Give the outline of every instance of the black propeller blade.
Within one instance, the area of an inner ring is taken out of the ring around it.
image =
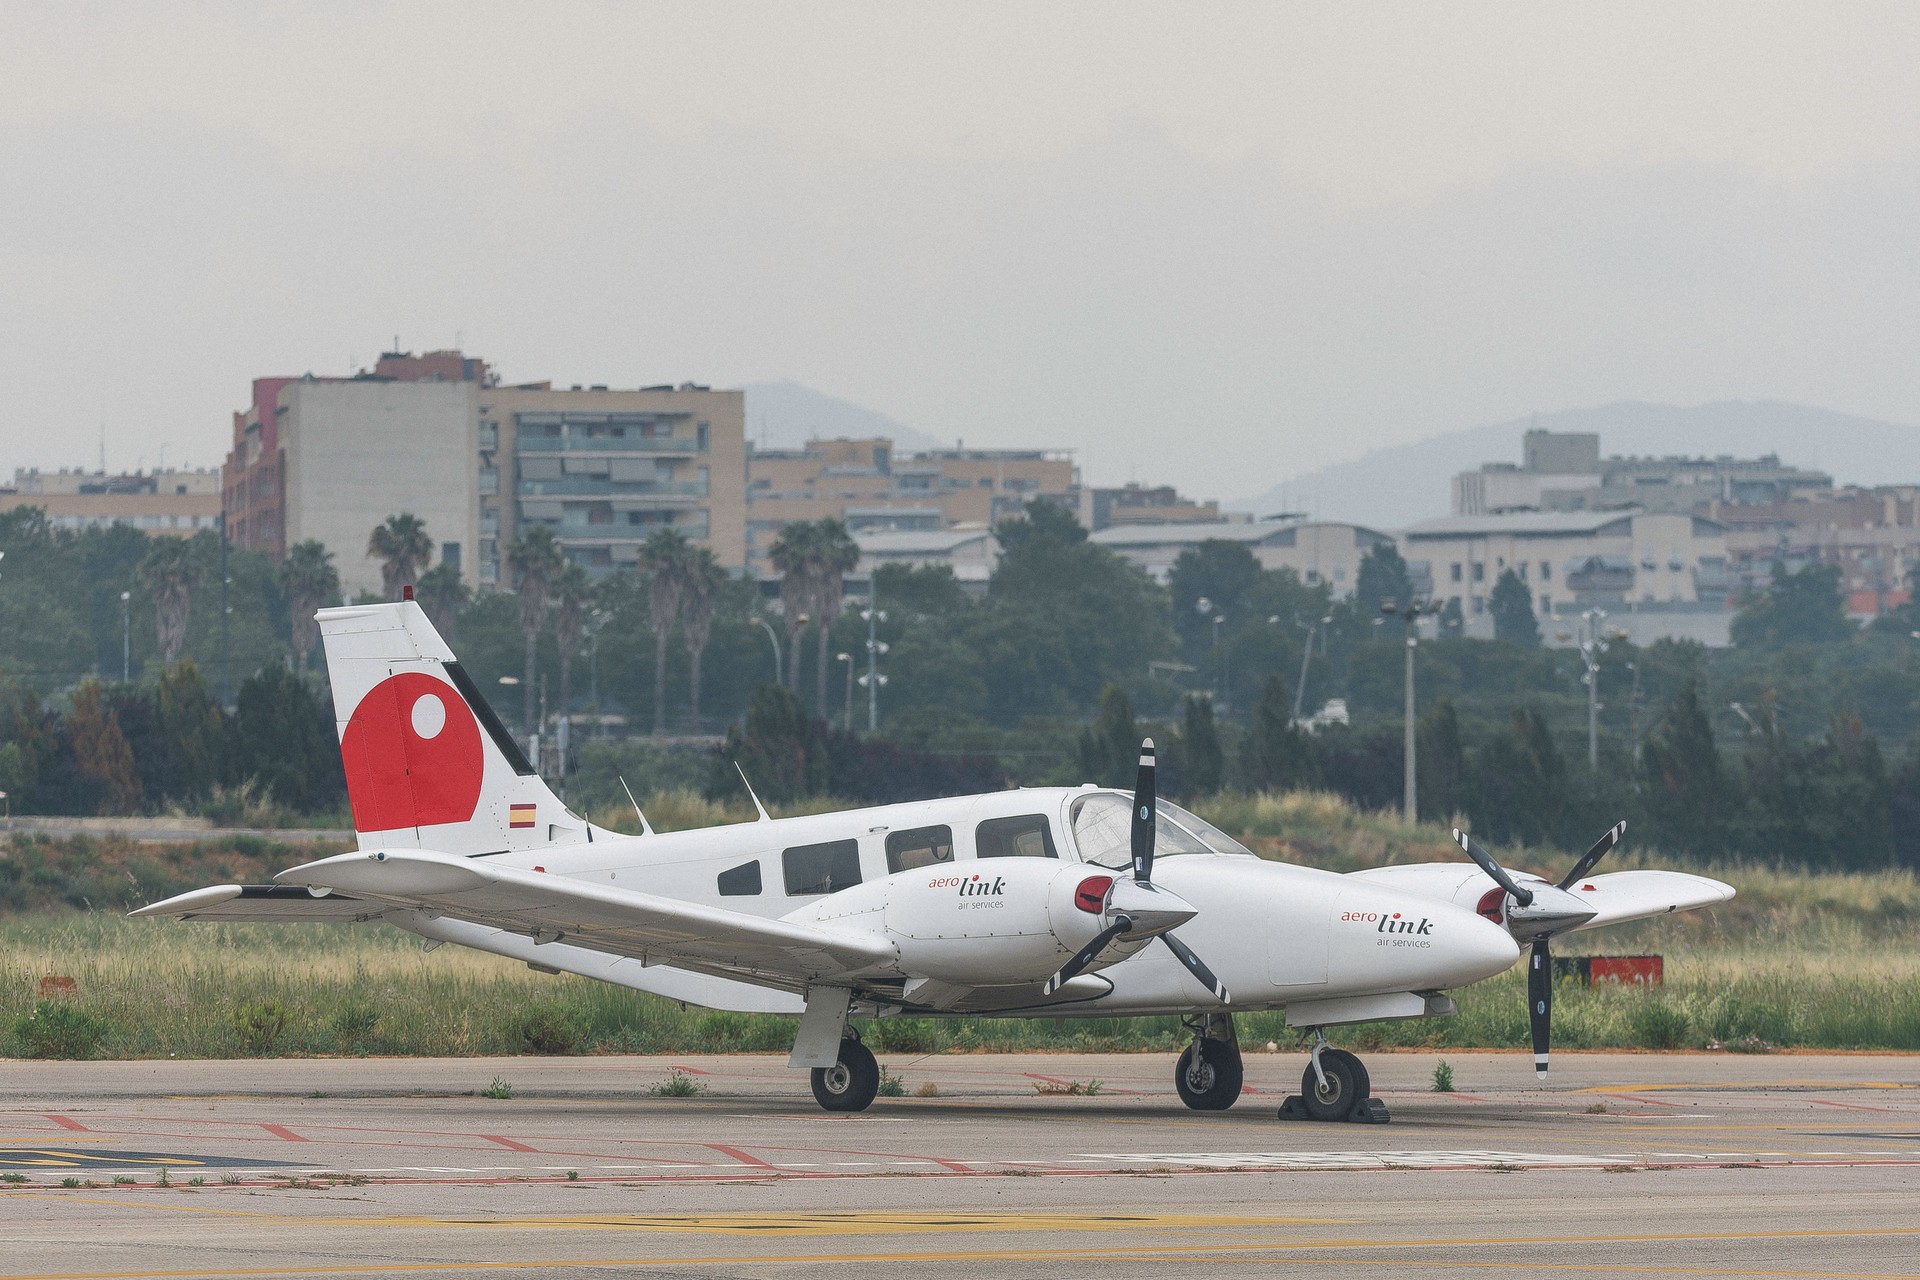
[[[1556,887],[1566,891],[1588,875],[1606,853],[1610,851],[1623,835],[1626,823],[1623,819],[1602,836],[1573,867]]]
[[[1223,1003],[1230,1003],[1231,999],[1227,989],[1197,955],[1171,934],[1161,934],[1161,939],[1194,976]]]
[[[1534,896],[1532,891],[1519,886],[1488,852],[1483,849],[1469,834],[1457,828],[1453,830],[1454,840],[1481,868],[1492,879],[1512,897],[1521,906],[1531,905]]]
[[[1531,1041],[1537,1078],[1546,1079],[1548,1072],[1552,989],[1554,984],[1549,938],[1544,935],[1533,940],[1529,959],[1528,982],[1528,1000]]]
[[[1043,995],[1051,995],[1072,978],[1088,967],[1111,942],[1132,927],[1132,921],[1123,915],[1099,934],[1062,966],[1043,986]]]
[[[1135,881],[1150,883],[1156,835],[1156,806],[1155,751],[1151,738],[1143,739],[1137,776],[1131,825],[1131,848]]]

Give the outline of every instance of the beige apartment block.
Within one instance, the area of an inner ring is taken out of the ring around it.
[[[734,570],[746,564],[746,461],[744,393],[688,384],[627,390],[599,387],[557,389],[545,384],[485,387],[478,390],[478,578],[484,587],[512,584],[506,549],[525,524],[539,522],[553,529],[569,557],[597,573],[635,565],[644,539],[660,528],[672,528],[711,548],[720,564]]]
[[[995,521],[1019,515],[1027,502],[1040,497],[1052,498],[1072,510],[1077,506],[1077,474],[1070,454],[1059,450],[941,449],[915,454],[897,454],[887,438],[811,440],[802,449],[752,450],[747,463],[747,552],[755,573],[769,574],[768,551],[786,524],[832,517],[843,520],[855,531],[929,532],[961,525],[988,526]]]
[[[360,378],[337,380],[291,380],[277,393],[277,443],[283,478],[284,546],[317,539],[333,553],[346,598],[382,591],[381,562],[366,553],[371,532],[391,516],[408,512],[421,520],[434,546],[431,564],[453,563],[470,585],[477,583],[473,552],[478,536],[476,401],[481,389],[475,381],[398,381]]]
[[[122,474],[76,470],[45,472],[34,469],[16,470],[13,484],[0,488],[0,509],[34,507],[42,509],[51,528],[74,531],[123,525],[157,536],[185,536],[219,527],[221,511],[221,475],[217,469],[180,469]]]

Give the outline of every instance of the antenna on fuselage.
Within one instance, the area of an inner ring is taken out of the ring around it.
[[[619,780],[630,802],[634,808],[642,829],[642,835],[651,836],[655,834],[623,776],[619,776]]]
[[[772,821],[771,816],[759,800],[745,774],[743,769],[736,759],[735,763],[736,769],[758,813],[758,821]]]

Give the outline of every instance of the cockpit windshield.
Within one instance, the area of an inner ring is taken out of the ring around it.
[[[1131,862],[1131,801],[1124,796],[1109,792],[1096,792],[1075,800],[1072,810],[1072,824],[1076,845],[1083,861],[1115,869],[1127,867]],[[1166,802],[1158,802],[1156,818],[1155,858],[1215,852],[1209,845],[1181,825],[1186,820],[1199,821]],[[1181,823],[1169,817],[1169,810],[1181,814]],[[1228,846],[1239,848],[1227,839]]]
[[[1156,802],[1162,822],[1169,816],[1213,851],[1221,853],[1254,856],[1252,851],[1217,827],[1195,814],[1169,801]]]

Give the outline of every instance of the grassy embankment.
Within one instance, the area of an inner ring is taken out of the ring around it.
[[[72,993],[57,1000],[104,1057],[229,1056],[252,1054],[471,1054],[545,1052],[785,1050],[792,1032],[785,1020],[693,1010],[600,983],[538,974],[501,959],[448,946],[426,955],[412,936],[381,926],[218,926],[123,920],[123,908],[220,879],[263,882],[275,869],[334,851],[243,838],[164,846],[118,841],[15,838],[0,866],[0,1056],[33,1049],[20,1027],[48,976],[73,978]],[[1667,985],[1657,990],[1566,988],[1556,1000],[1556,1043],[1564,1047],[1699,1048],[1715,1041],[1755,1048],[1920,1049],[1920,883],[1903,871],[1849,877],[1735,866],[1694,868],[1735,883],[1741,896],[1718,908],[1562,939],[1561,954],[1655,951],[1667,956]],[[1337,869],[1457,856],[1440,827],[1409,828],[1324,796],[1221,797],[1206,812],[1266,855]],[[1172,1049],[1184,1040],[1173,1020],[898,1020],[875,1022],[868,1037],[883,1052],[1022,1049]],[[1349,1029],[1341,1039],[1357,1046],[1520,1047],[1527,1037],[1519,969],[1459,994],[1459,1017]],[[647,812],[658,827],[672,829],[746,817],[681,792],[653,798]],[[1242,1017],[1244,1040],[1289,1042],[1279,1014]],[[1512,863],[1556,875],[1574,856],[1560,851],[1511,852]],[[1615,869],[1659,861],[1628,850],[1609,863]],[[606,825],[631,827],[632,814],[596,814]]]

